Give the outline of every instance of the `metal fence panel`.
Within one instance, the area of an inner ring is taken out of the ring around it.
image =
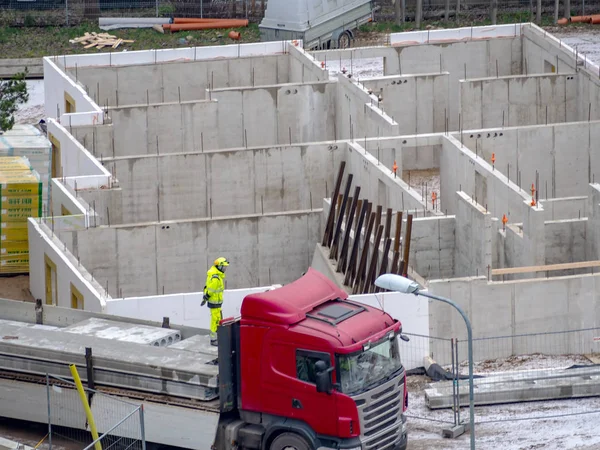
[[[77,391],[75,383],[56,376],[47,375],[48,427],[49,436],[48,441],[51,450],[52,441],[68,441],[80,444],[81,448],[96,447],[97,442],[101,444],[103,449],[120,449],[145,450],[145,439],[143,417],[143,407],[122,400],[114,396],[88,388],[84,388],[93,416],[99,437],[97,441],[93,440],[91,431],[81,399]]]
[[[76,25],[84,22],[95,21],[100,17],[155,17],[246,18],[257,23],[261,20],[267,7],[268,0],[0,0],[0,25],[34,26],[57,25]],[[457,7],[462,26],[469,22],[486,20],[490,14],[491,0],[423,0],[423,19],[436,21],[444,19],[448,5],[448,15],[450,22],[457,20]],[[536,3],[528,0],[498,0],[498,13],[508,15],[513,21],[526,22],[535,20]],[[378,9],[375,15],[376,21],[395,21],[393,0],[373,0]],[[598,0],[571,2],[572,14],[583,14],[598,9]],[[543,0],[542,5],[542,18],[553,19],[555,4],[553,0]],[[415,16],[416,0],[406,0],[406,21],[413,21]],[[562,4],[559,11],[559,18],[565,14]]]

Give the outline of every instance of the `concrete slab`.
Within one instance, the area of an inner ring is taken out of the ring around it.
[[[218,397],[218,369],[212,362],[214,358],[210,357],[205,358],[187,351],[165,347],[156,347],[137,343],[66,332],[59,332],[52,330],[33,329],[25,324],[0,324],[0,370],[42,375],[47,373],[67,378],[71,377],[68,365],[63,362],[68,361],[85,368],[85,348],[92,347],[95,383],[101,385],[132,389],[160,394],[208,401]],[[85,377],[84,370],[81,376]]]
[[[105,339],[110,339],[160,347],[166,347],[181,340],[181,334],[179,330],[147,326],[122,322],[118,322],[95,318],[92,318],[66,328],[62,330],[65,332],[97,337]]]
[[[218,351],[217,347],[210,344],[210,339],[209,335],[196,335],[184,340],[178,342],[171,345],[170,348],[179,349],[204,355],[208,355],[216,357],[218,356]]]
[[[474,402],[476,406],[484,405],[546,400],[578,398],[596,396],[600,395],[600,366],[592,366],[579,368],[555,370],[545,370],[509,373],[501,374],[474,380]],[[453,404],[452,381],[432,384],[425,390],[425,403],[431,409],[451,408]],[[459,384],[460,404],[465,406],[469,401],[468,396],[469,392],[468,381],[462,379]]]

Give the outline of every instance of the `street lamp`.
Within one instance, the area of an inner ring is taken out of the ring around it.
[[[464,320],[467,328],[468,340],[468,356],[469,378],[469,404],[470,426],[470,446],[471,450],[475,450],[474,409],[473,369],[472,332],[471,325],[469,319],[460,306],[448,299],[425,292],[420,291],[419,284],[405,277],[394,274],[383,274],[376,279],[374,284],[383,289],[409,294],[419,295],[446,303],[454,307],[460,313]]]

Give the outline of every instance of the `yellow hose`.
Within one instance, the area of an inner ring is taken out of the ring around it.
[[[91,410],[86,396],[85,391],[78,373],[76,366],[72,363],[69,367],[75,383],[82,403],[84,408],[93,439],[95,441],[95,450],[102,450],[101,444],[98,440],[99,437],[94,420],[93,415]]]

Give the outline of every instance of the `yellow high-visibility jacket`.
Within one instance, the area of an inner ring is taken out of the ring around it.
[[[222,306],[223,298],[224,284],[225,274],[219,270],[213,265],[207,272],[206,286],[203,293],[208,295],[208,304],[209,308],[219,308]]]

